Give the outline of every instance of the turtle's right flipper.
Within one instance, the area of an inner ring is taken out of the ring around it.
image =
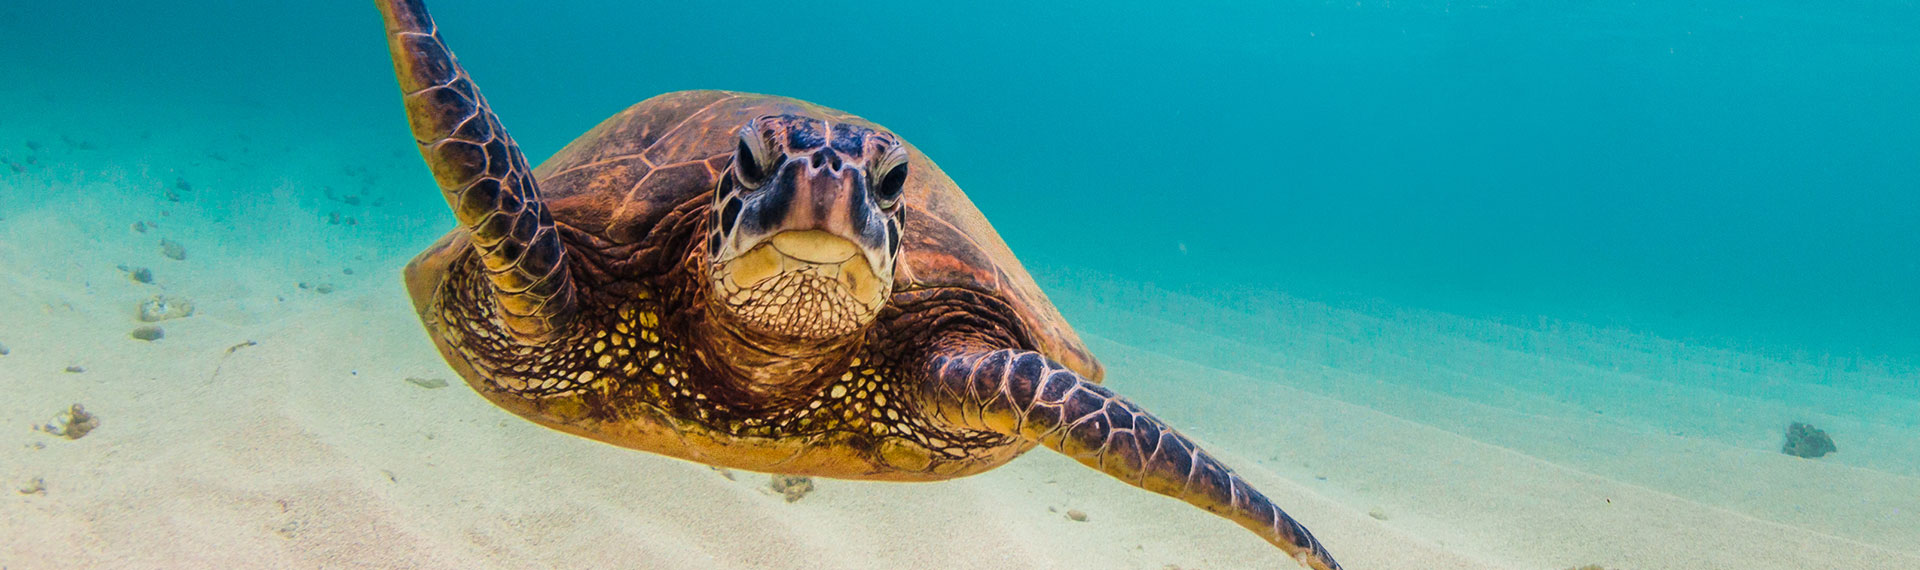
[[[1130,484],[1179,499],[1241,524],[1289,553],[1301,563],[1316,570],[1339,570],[1340,566],[1310,532],[1200,447],[1133,403],[1035,352],[1014,350],[995,350],[936,355],[929,361],[928,401],[940,418],[969,429],[997,432],[1033,440]]]
[[[414,138],[459,223],[471,233],[471,243],[493,287],[501,321],[525,342],[545,341],[568,322],[574,312],[574,294],[561,241],[526,160],[438,34],[435,25],[420,0],[376,0],[385,21],[388,42]]]

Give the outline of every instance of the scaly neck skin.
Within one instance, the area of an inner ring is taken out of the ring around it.
[[[772,402],[790,399],[800,400],[810,396],[806,392],[817,388],[824,377],[823,370],[843,366],[864,341],[865,327],[843,336],[815,341],[798,341],[770,338],[736,325],[725,310],[706,303],[706,317],[695,324],[696,338],[701,339],[700,356],[720,377],[755,400]]]

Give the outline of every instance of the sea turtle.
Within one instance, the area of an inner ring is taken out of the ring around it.
[[[459,226],[408,264],[405,280],[420,317],[444,359],[490,402],[541,425],[582,437],[717,466],[786,474],[889,481],[940,480],[980,473],[1041,444],[1138,487],[1181,499],[1245,526],[1316,570],[1340,568],[1310,533],[1227,467],[1162,421],[1101,385],[1101,367],[973,204],[931,160],[889,130],[848,113],[789,98],[722,91],[686,91],[655,96],[606,119],[534,170],[450,52],[420,0],[378,0],[413,135]]]

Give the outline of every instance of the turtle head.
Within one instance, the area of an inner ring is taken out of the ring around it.
[[[871,324],[891,292],[900,241],[901,201],[908,175],[908,152],[894,135],[848,123],[835,123],[799,115],[769,115],[752,120],[738,130],[732,165],[716,186],[707,246],[711,281],[710,308],[759,337],[786,342],[818,342],[847,337]]]

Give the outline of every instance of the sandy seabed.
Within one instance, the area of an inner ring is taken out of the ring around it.
[[[942,483],[892,484],[816,480],[817,490],[792,504],[768,487],[768,475],[715,469],[549,432],[485,403],[446,368],[414,319],[397,275],[405,260],[444,230],[447,216],[401,213],[438,211],[424,171],[405,145],[368,151],[300,137],[169,130],[127,137],[102,117],[93,124],[0,124],[0,180],[0,388],[0,568],[641,568],[1218,569],[1294,567],[1280,552],[1235,525],[1173,500],[1137,490],[1042,449],[984,475]],[[1109,368],[1108,384],[1201,441],[1306,525],[1352,570],[1479,568],[1555,570],[1590,564],[1625,570],[1920,568],[1920,410],[1911,376],[1850,366],[1776,360],[1570,324],[1517,327],[1399,308],[1333,307],[1266,292],[1204,300],[1077,269],[1036,267],[1035,273]],[[194,316],[163,322],[159,341],[131,339],[137,304],[159,293],[193,300]],[[1835,434],[1842,452],[1814,461],[1777,452],[1787,422],[1809,421]],[[77,401],[102,420],[98,429],[75,441],[33,429]],[[184,261],[162,255],[160,239],[183,245]],[[153,283],[136,283],[122,267],[151,269]],[[406,377],[448,379],[444,390],[417,386]],[[326,157],[373,156],[345,165]]]

